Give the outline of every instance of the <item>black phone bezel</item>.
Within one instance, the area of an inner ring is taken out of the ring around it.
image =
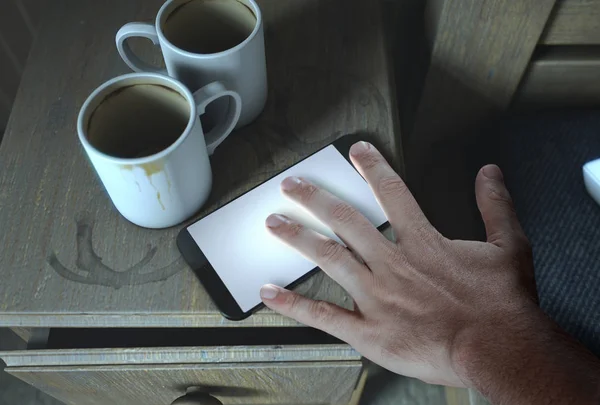
[[[206,291],[213,301],[221,313],[226,319],[234,321],[242,321],[265,306],[262,302],[245,313],[239,306],[217,273],[211,265],[187,229],[194,224],[185,227],[177,236],[177,245],[184,259],[188,264],[200,280]],[[349,155],[349,151],[352,145],[362,139],[356,135],[347,135],[339,138],[331,144],[320,149],[298,162],[294,166],[304,160],[309,158],[320,151],[332,144],[352,166]],[[291,290],[306,280],[321,269],[316,267],[286,287]],[[382,231],[389,227],[389,221],[377,228]],[[236,198],[240,198],[247,193],[265,183],[262,183]],[[290,168],[286,168],[272,178],[289,169]]]

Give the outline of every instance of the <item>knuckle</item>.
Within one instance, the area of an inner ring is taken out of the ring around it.
[[[318,257],[322,259],[327,262],[333,262],[343,260],[343,259],[347,252],[345,248],[332,239],[328,239],[318,246],[317,253]]]
[[[335,220],[342,223],[351,223],[355,220],[358,213],[353,207],[348,204],[343,202],[338,202],[340,203],[335,204],[332,210],[332,215]]]
[[[500,189],[493,187],[488,190],[488,196],[489,200],[493,201],[499,204],[507,206],[514,212],[514,208],[512,199],[510,195],[506,189]]]
[[[333,316],[332,317],[332,312],[331,305],[323,301],[312,301],[309,306],[309,313],[311,317],[315,320],[320,323],[327,323],[332,320]]]
[[[290,312],[295,313],[302,311],[302,300],[303,298],[301,296],[294,293],[292,293],[287,296],[286,300],[286,304]]]
[[[291,238],[295,238],[299,236],[304,230],[304,226],[298,223],[293,223],[287,226],[286,226],[283,232],[285,233],[287,237]]]
[[[375,154],[371,153],[366,153],[360,156],[360,164],[362,168],[366,170],[370,170],[374,168],[380,164],[381,162],[380,158]]]
[[[309,184],[302,187],[301,187],[298,193],[301,200],[305,204],[311,201],[318,192],[318,188],[315,185]]]
[[[410,193],[406,185],[399,176],[389,176],[391,177],[386,177],[380,180],[378,187],[380,194],[386,196],[397,196],[401,197],[406,195]]]

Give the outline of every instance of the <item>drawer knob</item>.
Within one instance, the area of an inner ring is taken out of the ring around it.
[[[223,405],[222,402],[215,398],[198,387],[191,387],[187,389],[187,394],[175,400],[171,405]]]

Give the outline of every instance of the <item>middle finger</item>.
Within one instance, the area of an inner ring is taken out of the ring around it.
[[[281,186],[285,195],[306,209],[327,226],[351,249],[364,259],[367,264],[381,259],[381,247],[387,242],[371,222],[352,206],[325,190],[318,187],[304,179],[296,177],[289,177],[284,180]]]

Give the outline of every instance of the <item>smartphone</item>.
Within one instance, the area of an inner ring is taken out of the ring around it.
[[[265,226],[265,219],[272,213],[283,214],[339,242],[343,243],[330,229],[301,207],[283,196],[280,187],[282,180],[290,176],[302,177],[334,194],[357,209],[382,231],[388,226],[387,219],[366,182],[349,161],[349,149],[359,139],[354,136],[345,136],[320,150],[184,229],[178,234],[177,245],[184,258],[193,270],[224,317],[233,320],[243,320],[263,306],[260,296],[260,288],[267,283],[292,288],[319,270],[312,262],[271,234]]]

